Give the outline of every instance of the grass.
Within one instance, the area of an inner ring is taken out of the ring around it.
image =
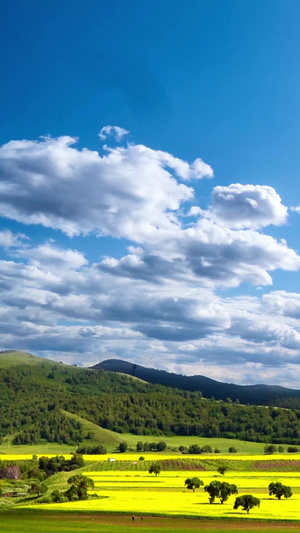
[[[124,440],[123,435],[103,428],[77,415],[67,412],[69,411],[62,410],[62,413],[68,417],[81,423],[85,432],[91,432],[95,435],[93,439],[85,440],[81,445],[91,446],[96,445],[100,443],[104,444],[108,451],[115,451],[119,444]]]
[[[197,444],[202,447],[205,445],[210,445],[213,450],[217,448],[220,449],[222,453],[227,453],[230,446],[237,448],[239,454],[263,454],[265,444],[261,443],[241,441],[236,439],[214,438],[210,438],[190,436],[174,436],[170,437],[162,436],[146,436],[140,435],[138,436],[126,433],[127,434],[122,434],[122,439],[128,443],[129,447],[136,448],[136,444],[138,441],[147,442],[155,442],[164,441],[169,448],[177,448],[182,445],[188,447],[193,444]]]
[[[23,365],[24,364],[32,366],[37,364],[44,363],[44,360],[53,366],[54,362],[48,361],[40,357],[36,356],[23,352],[16,351],[10,350],[12,351],[8,351],[0,352],[0,368],[9,368],[13,366]]]
[[[100,533],[128,533],[134,531],[138,533],[151,533],[161,531],[165,533],[184,533],[188,531],[202,531],[206,533],[230,533],[234,531],[246,533],[257,531],[261,533],[272,533],[280,529],[280,533],[288,533],[299,531],[299,524],[278,523],[277,525],[258,522],[252,523],[245,521],[216,521],[196,520],[177,518],[163,518],[145,517],[142,523],[138,515],[133,523],[130,516],[114,515],[107,515],[68,513],[61,513],[25,510],[20,510],[16,512],[7,511],[1,514],[1,533]]]
[[[155,442],[164,441],[171,450],[178,450],[178,447],[182,445],[188,448],[191,444],[197,444],[202,447],[209,444],[213,450],[217,448],[224,454],[228,453],[229,447],[234,447],[238,449],[238,454],[232,454],[233,457],[239,455],[254,455],[263,454],[265,444],[234,440],[236,439],[212,438],[212,439],[201,437],[179,436],[170,437],[162,436],[139,436],[126,433],[122,434],[105,429],[74,414],[61,410],[65,415],[79,421],[87,432],[92,431],[94,434],[94,438],[90,440],[84,440],[83,445],[90,446],[102,443],[106,446],[109,454],[114,453],[121,441],[126,441],[129,447],[128,454],[136,451],[136,445],[138,441],[147,442]],[[14,434],[4,438],[4,442],[0,446],[0,454],[19,454],[26,455],[53,453],[56,454],[75,452],[76,446],[64,445],[53,443],[34,445],[23,445],[17,446],[11,444]],[[139,455],[146,455],[147,452],[139,452]],[[160,452],[155,452],[157,456],[162,455]],[[181,452],[175,452],[181,456]],[[280,453],[275,456],[281,457]],[[214,456],[218,457],[218,453]]]

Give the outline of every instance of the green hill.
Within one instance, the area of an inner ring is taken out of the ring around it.
[[[0,451],[8,448],[12,451],[30,445],[32,450],[47,444],[50,448],[52,444],[73,450],[79,445],[93,445],[102,442],[111,452],[128,433],[138,440],[144,441],[151,437],[169,437],[238,439],[242,441],[284,443],[295,445],[300,444],[300,411],[294,410],[242,405],[229,401],[204,400],[200,392],[192,392],[150,383],[114,372],[69,366],[20,352],[9,351],[0,353],[0,437],[2,444]]]

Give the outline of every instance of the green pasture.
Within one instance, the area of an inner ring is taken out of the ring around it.
[[[128,433],[122,434],[102,428],[91,422],[90,422],[79,416],[62,410],[63,414],[81,423],[86,433],[93,432],[93,439],[85,440],[80,445],[93,446],[101,443],[106,446],[108,453],[112,453],[116,451],[120,442],[125,441],[128,443],[128,453],[136,450],[136,445],[138,441],[147,442],[149,443],[154,442],[164,441],[168,448],[179,455],[183,455],[178,450],[178,446],[183,446],[188,447],[193,444],[197,444],[202,447],[206,445],[211,446],[212,450],[219,449],[221,453],[228,453],[229,447],[235,447],[238,451],[236,455],[240,455],[263,454],[265,445],[261,443],[242,441],[235,439],[194,437],[188,436],[153,436],[135,435]],[[76,446],[53,443],[49,443],[34,445],[12,445],[11,443],[15,435],[13,434],[6,437],[0,445],[0,455],[5,454],[18,454],[23,455],[28,454],[47,455],[47,453],[56,454],[62,454],[76,451]],[[140,455],[144,455],[148,452],[140,452]],[[157,452],[158,457],[161,452]]]

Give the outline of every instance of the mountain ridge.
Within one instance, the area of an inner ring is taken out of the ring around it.
[[[224,400],[239,401],[242,403],[250,403],[256,405],[267,405],[279,399],[300,398],[300,390],[295,389],[291,389],[276,385],[254,384],[256,385],[239,385],[232,383],[221,382],[202,375],[187,376],[156,369],[146,367],[126,361],[117,359],[108,359],[90,367],[92,368],[121,373],[141,379],[149,383],[156,384],[188,391],[193,392],[201,392],[204,398],[213,398],[219,400]]]

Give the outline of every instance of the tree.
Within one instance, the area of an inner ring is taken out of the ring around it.
[[[204,487],[204,490],[209,493],[209,502],[214,504],[215,498],[219,498],[222,505],[228,499],[231,494],[237,494],[238,490],[235,484],[231,484],[224,482],[216,481],[212,481],[210,484]]]
[[[266,444],[264,449],[264,453],[267,454],[272,454],[277,452],[277,446],[270,444],[272,445],[268,445]]]
[[[252,495],[248,494],[244,495],[243,495],[236,498],[234,506],[234,509],[238,509],[241,505],[243,508],[243,510],[246,510],[248,514],[250,510],[251,509],[256,506],[260,507],[260,500]]]
[[[200,487],[204,485],[203,481],[201,480],[197,477],[192,477],[194,478],[187,478],[185,481],[185,485],[186,485],[188,490],[193,490],[194,493],[195,491],[195,489]]]
[[[228,448],[228,452],[231,453],[237,453],[238,449],[233,446],[232,446]]]
[[[139,451],[143,451],[143,443],[142,441],[138,441],[136,444],[136,450]]]
[[[128,445],[126,441],[124,441],[120,443],[118,449],[119,447],[119,452],[123,453],[127,451]]]
[[[150,474],[154,473],[156,477],[161,472],[161,468],[159,464],[158,463],[154,463],[150,466],[149,471]]]
[[[283,495],[286,499],[291,497],[293,493],[290,486],[286,486],[284,485],[280,482],[274,482],[270,483],[268,488],[270,496],[274,495],[278,499],[280,500]]]
[[[50,497],[51,501],[55,503],[63,503],[68,501],[67,497],[65,496],[63,492],[61,492],[57,489],[56,489],[51,493]]]
[[[199,445],[195,444],[191,444],[193,445],[190,445],[188,450],[189,454],[202,454],[203,452],[202,453],[202,449]]]
[[[47,491],[47,487],[46,486],[36,482],[34,484],[33,482],[28,491],[28,493],[34,495],[39,496]]]
[[[77,499],[82,500],[87,499],[87,493],[88,489],[94,489],[94,483],[92,479],[88,477],[81,474],[77,475],[73,476],[68,479],[68,483],[71,487],[65,493],[69,501],[72,501]]]
[[[221,475],[225,475],[226,471],[227,472],[228,469],[229,468],[224,465],[220,465],[222,466],[219,466],[217,470]]]

